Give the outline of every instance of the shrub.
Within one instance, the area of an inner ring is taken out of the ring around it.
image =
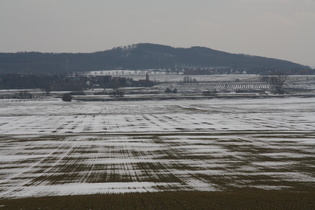
[[[16,95],[16,98],[23,99],[30,99],[34,96],[32,94],[27,91],[21,91],[18,95],[17,97]]]
[[[63,93],[62,99],[63,101],[70,102],[72,101],[72,97],[71,94],[67,93],[65,93],[64,95]]]
[[[172,92],[170,88],[167,88],[167,90],[166,88],[164,92],[167,93],[171,93]]]
[[[112,96],[117,97],[124,97],[124,91],[116,89],[117,90],[115,90],[109,94]]]
[[[216,96],[218,92],[215,88],[214,90],[204,91],[203,92],[203,96]]]

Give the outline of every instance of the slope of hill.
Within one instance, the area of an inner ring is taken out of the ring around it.
[[[310,70],[310,67],[287,61],[277,59],[246,55],[242,54],[233,54],[202,47],[180,48],[176,48],[168,46],[155,44],[136,44],[125,47],[119,47],[104,51],[91,53],[49,53],[31,52],[9,53],[0,53],[0,73],[66,73],[76,71],[87,71],[113,69],[153,69],[166,68],[170,69],[179,68],[231,68],[257,72],[261,72],[278,69],[289,71],[306,70]]]

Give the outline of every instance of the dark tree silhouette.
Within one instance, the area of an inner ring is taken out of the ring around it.
[[[283,86],[285,83],[288,77],[289,76],[285,73],[281,71],[278,71],[274,72],[270,75],[268,81],[269,79],[269,84],[274,88],[277,93],[282,94],[283,94]]]
[[[63,93],[62,100],[66,102],[71,102],[72,101],[72,97],[71,94],[67,93],[65,93],[64,95]]]

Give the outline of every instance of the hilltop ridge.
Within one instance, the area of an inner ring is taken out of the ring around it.
[[[211,48],[196,46],[188,48],[177,48],[165,45],[146,43],[141,43],[122,47],[118,47],[108,50],[90,53],[52,53],[30,52],[8,53],[0,53],[0,73],[67,73],[77,71],[88,71],[118,69],[159,69],[164,68],[168,69],[185,68],[191,69],[196,68],[221,68],[245,70],[250,73],[262,73],[272,70],[284,70],[293,73],[312,70],[310,67],[292,62],[273,58],[269,58],[242,54],[235,54],[211,49]]]

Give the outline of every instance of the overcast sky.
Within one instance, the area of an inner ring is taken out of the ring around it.
[[[203,46],[218,50],[234,53],[241,53],[283,59],[315,67],[315,0],[0,0],[0,52],[36,51],[45,52],[90,52],[107,50],[119,46],[140,43],[155,43],[180,47]]]

